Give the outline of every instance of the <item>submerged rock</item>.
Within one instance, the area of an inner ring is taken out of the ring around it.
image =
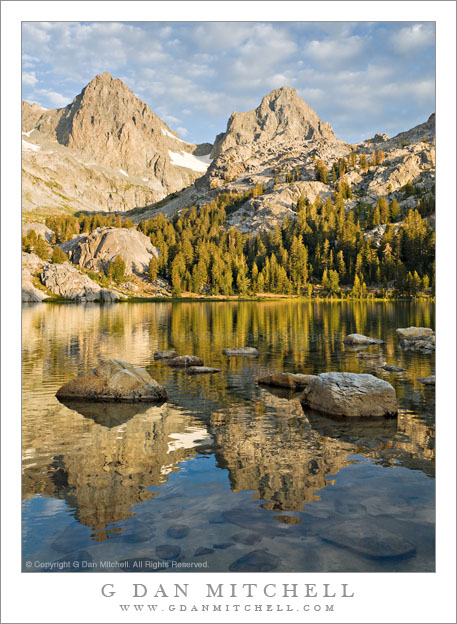
[[[176,559],[180,556],[181,552],[181,547],[174,545],[169,545],[160,545],[156,547],[156,553],[159,558],[163,560],[169,560]]]
[[[415,546],[401,537],[377,526],[370,526],[365,523],[351,520],[334,525],[326,529],[320,533],[320,537],[325,541],[371,559],[378,559],[382,560],[394,558],[403,558],[411,556],[415,554],[416,550]]]
[[[386,381],[369,374],[361,374],[342,372],[330,372],[320,374],[310,381],[303,393],[301,399],[302,406],[324,413],[337,416],[357,417],[395,416],[398,411],[395,389]]]
[[[314,375],[310,375],[289,373],[278,373],[258,378],[258,384],[276,387],[281,387],[296,390],[301,390],[305,388],[311,379],[315,377]]]
[[[186,525],[173,525],[175,526],[170,526],[167,530],[167,536],[168,536],[175,539],[181,539],[187,536],[190,531],[190,527]]]
[[[194,555],[195,557],[200,556],[206,555],[214,553],[214,549],[205,547],[200,547],[195,551]]]
[[[433,375],[434,376],[430,376],[422,378],[418,378],[417,381],[422,384],[429,385],[435,385],[435,376]]]
[[[237,347],[235,348],[229,348],[223,349],[222,354],[229,356],[256,356],[261,354],[256,348],[250,347]]]
[[[229,570],[233,572],[268,572],[276,569],[279,565],[281,561],[279,557],[270,553],[265,550],[256,550],[251,552],[238,559],[229,566]]]
[[[430,353],[435,351],[435,336],[428,336],[423,338],[415,339],[403,339],[400,343],[400,347],[404,350],[420,351],[426,353]]]
[[[247,545],[252,545],[262,540],[263,536],[255,533],[250,533],[246,534],[236,534],[231,536],[231,540],[232,539],[236,542],[241,543]]]
[[[166,390],[141,367],[136,367],[124,361],[116,359],[110,359],[101,362],[98,366],[66,383],[56,392],[56,397],[60,399],[88,399],[98,401],[128,401],[132,402],[143,401],[159,401],[168,399]]]
[[[165,362],[169,366],[179,368],[184,368],[196,366],[203,366],[203,360],[197,356],[189,355],[184,355],[180,356],[177,356]]]
[[[374,338],[358,334],[350,334],[345,337],[343,341],[345,344],[353,346],[362,346],[366,345],[367,346],[377,344],[382,344],[384,341]]]
[[[173,350],[164,350],[160,351],[156,351],[153,356],[154,360],[171,359],[177,357],[177,352]]]

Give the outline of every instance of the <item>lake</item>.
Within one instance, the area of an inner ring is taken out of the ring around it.
[[[401,350],[395,331],[398,327],[421,326],[434,328],[434,306],[427,302],[319,302],[286,300],[255,302],[172,302],[111,304],[24,304],[23,310],[23,571],[105,571],[217,572],[240,571],[314,572],[428,572],[435,570],[434,387],[419,385],[416,378],[434,375],[434,355]],[[368,372],[389,381],[396,388],[400,409],[398,418],[356,422],[328,418],[302,409],[298,394],[261,387],[255,382],[259,375],[283,371],[313,374],[329,371]],[[168,390],[168,401],[162,405],[130,404],[61,403],[54,397],[59,386],[107,358],[119,358],[143,367]],[[198,376],[153,361],[154,351],[166,349],[202,357],[206,365],[223,369],[219,374]],[[351,332],[380,338],[386,343],[356,351],[344,346],[342,339]],[[221,350],[233,346],[255,346],[262,354],[257,358],[228,358]],[[388,373],[379,368],[384,362],[408,369],[402,373]]]

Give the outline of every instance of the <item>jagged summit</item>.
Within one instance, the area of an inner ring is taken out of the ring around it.
[[[146,197],[152,203],[191,184],[206,171],[209,163],[207,157],[212,146],[198,146],[184,141],[118,78],[113,78],[109,72],[94,77],[68,105],[60,109],[42,110],[23,103],[23,130],[28,136],[32,131],[34,144],[25,146],[29,151],[24,158],[33,160],[34,176],[47,180],[46,176],[37,173],[37,166],[49,166],[53,149],[51,141],[71,149],[67,151],[60,149],[59,163],[74,155],[82,166],[78,165],[77,179],[88,178],[87,166],[108,169],[101,175],[110,180],[113,176],[120,177],[123,184],[107,182],[96,187],[105,189],[105,204],[109,204],[110,209],[118,209],[121,205],[128,209],[142,204]],[[124,193],[134,187],[137,191],[126,199]],[[116,201],[121,189],[121,199]],[[102,173],[97,168],[97,177]]]
[[[337,140],[329,123],[323,123],[318,116],[304,100],[300,98],[294,88],[285,86],[274,90],[264,97],[258,107],[248,112],[240,113],[234,112],[229,119],[226,132],[219,135],[216,139],[212,154],[214,158],[227,149],[239,145],[264,141],[277,141],[282,142],[288,140],[322,138],[332,140]]]
[[[191,153],[196,146],[181,141],[177,135],[171,132],[167,125],[120,80],[106,72],[95,77],[68,106],[42,115],[37,125],[37,130],[69,148],[75,148],[96,159],[98,163],[114,168],[121,168],[130,174],[141,176],[160,165],[159,160],[161,156],[166,160],[168,148],[176,151],[179,141],[179,149]]]

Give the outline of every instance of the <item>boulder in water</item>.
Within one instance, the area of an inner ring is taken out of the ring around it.
[[[303,390],[307,385],[311,379],[315,377],[314,375],[310,375],[289,373],[279,373],[261,377],[257,380],[260,385],[287,388],[294,390]]]
[[[386,381],[369,374],[360,374],[344,372],[328,372],[319,375],[310,380],[301,397],[302,406],[319,412],[336,416],[355,417],[395,416],[398,411],[396,394],[394,388]]]
[[[173,350],[161,350],[163,351],[158,351],[154,352],[154,360],[172,359],[173,358],[177,357],[177,352]]]
[[[375,338],[369,337],[359,334],[349,334],[344,338],[343,343],[352,346],[368,346],[376,344],[382,344],[384,341]]]
[[[229,348],[223,349],[222,354],[229,356],[256,356],[261,353],[255,348],[251,347],[237,347],[235,348]]]
[[[185,368],[199,366],[203,366],[203,360],[197,356],[191,355],[181,355],[183,356],[178,356],[168,360],[166,362],[167,365],[172,367],[179,368]]]
[[[134,366],[124,361],[116,359],[110,359],[101,362],[98,366],[66,383],[56,392],[56,397],[60,399],[82,399],[98,401],[122,401],[135,402],[144,401],[149,402],[167,400],[167,391],[151,377],[144,368]]]

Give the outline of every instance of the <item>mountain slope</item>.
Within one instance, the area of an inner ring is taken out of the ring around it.
[[[434,114],[424,123],[391,139],[382,134],[355,144],[349,144],[337,138],[329,124],[322,122],[314,111],[289,86],[274,90],[265,97],[257,108],[245,113],[234,113],[229,119],[226,132],[217,137],[211,154],[214,158],[206,173],[176,198],[171,198],[158,209],[168,215],[192,205],[200,205],[215,200],[219,194],[250,192],[254,188],[259,189],[228,215],[227,225],[236,227],[243,232],[268,231],[280,226],[286,217],[297,219],[297,202],[301,196],[313,203],[318,195],[322,201],[334,197],[340,183],[344,181],[352,188],[354,197],[346,200],[346,210],[353,209],[357,204],[375,205],[380,197],[387,197],[389,201],[396,199],[404,208],[416,206],[417,198],[403,193],[402,188],[410,181],[424,195],[433,189],[435,178]],[[320,180],[315,169],[318,162],[328,171],[327,183]],[[156,213],[154,209],[135,218],[141,219]]]
[[[25,184],[25,209],[52,208],[71,210],[84,209],[103,211],[112,210],[125,210],[150,204],[189,185],[208,169],[210,145],[198,146],[183,141],[120,80],[112,78],[107,72],[94,78],[69,105],[61,109],[45,111],[23,102],[23,132],[28,138],[23,143],[23,165],[26,180],[34,176],[34,184]],[[66,190],[60,194],[67,198],[64,207],[48,189],[55,183]],[[113,198],[113,194],[122,194],[122,200]],[[71,189],[66,183],[71,179]]]

